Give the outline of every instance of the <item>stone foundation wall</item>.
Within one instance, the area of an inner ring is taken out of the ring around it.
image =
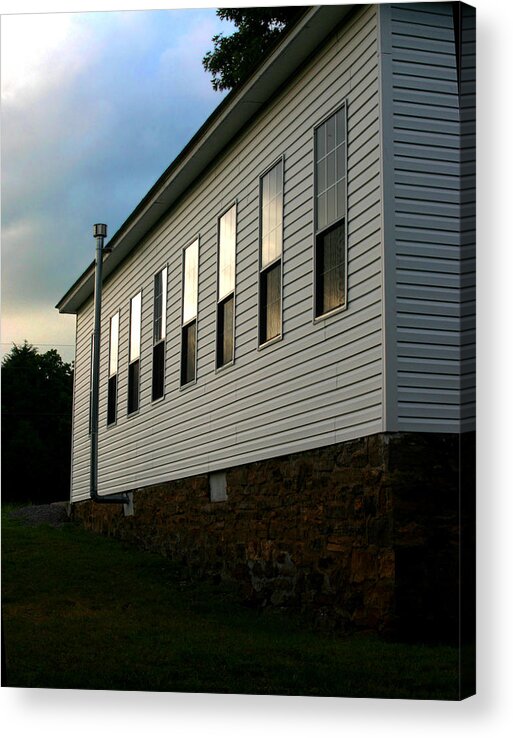
[[[429,434],[383,434],[226,470],[227,501],[211,502],[207,474],[134,491],[134,516],[125,517],[119,505],[99,505],[90,501],[73,504],[73,517],[86,527],[160,553],[183,565],[192,576],[221,576],[237,581],[245,598],[259,605],[297,607],[343,632],[355,629],[372,629],[379,632],[420,630],[427,635],[458,621],[459,483],[458,437]]]

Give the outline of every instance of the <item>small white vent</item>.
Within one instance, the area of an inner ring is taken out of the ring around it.
[[[227,501],[227,493],[226,472],[217,472],[209,474],[209,480],[210,500],[213,502]]]
[[[129,492],[128,495],[128,502],[124,504],[123,505],[123,512],[125,517],[128,516],[133,516],[134,514],[133,492]]]

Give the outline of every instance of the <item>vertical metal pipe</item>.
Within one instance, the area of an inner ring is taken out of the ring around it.
[[[91,430],[90,479],[90,496],[95,502],[129,504],[130,500],[128,494],[98,496],[98,440],[99,396],[100,354],[101,320],[102,277],[104,246],[104,239],[107,234],[107,226],[103,224],[95,224],[93,228],[93,234],[96,240],[95,278],[94,297],[94,321],[91,394],[91,406],[90,410]]]
[[[102,229],[101,224],[96,224],[93,231],[96,241],[95,277],[94,298],[94,322],[93,345],[92,380],[91,407],[91,467],[90,471],[91,487],[91,496],[93,497],[97,494],[98,462],[98,428],[99,394],[100,348],[101,322],[101,300],[104,235],[106,235],[106,225]]]

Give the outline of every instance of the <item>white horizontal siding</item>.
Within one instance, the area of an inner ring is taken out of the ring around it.
[[[237,139],[109,279],[104,288],[100,383],[99,491],[102,495],[333,443],[382,430],[383,389],[380,164],[377,38],[376,9],[368,6],[355,13],[345,27],[333,37]],[[345,100],[348,105],[348,309],[321,321],[313,322],[313,127]],[[284,163],[283,339],[259,351],[257,343],[259,175],[281,155]],[[237,261],[234,365],[215,372],[217,216],[237,199]],[[197,383],[182,390],[179,385],[181,286],[181,251],[200,234]],[[80,499],[88,496],[89,454],[88,421],[89,367],[88,342],[92,324],[92,305],[85,306],[78,317],[78,336],[74,446],[73,498]],[[153,275],[168,263],[168,287],[165,398],[151,403]],[[141,393],[139,413],[126,418],[129,300],[142,289]],[[118,422],[106,428],[106,402],[109,317],[119,309],[120,313],[118,396]]]
[[[467,166],[463,162],[464,138],[457,77],[454,29],[451,3],[390,5],[389,15],[390,75],[388,81],[392,104],[392,161],[393,213],[395,329],[391,349],[395,357],[395,371],[388,381],[395,381],[396,413],[394,428],[405,431],[458,431],[468,429],[472,391],[474,310],[473,305],[474,263],[470,237],[467,258],[464,233],[474,213],[474,199],[463,194],[465,169],[473,171],[473,150]]]

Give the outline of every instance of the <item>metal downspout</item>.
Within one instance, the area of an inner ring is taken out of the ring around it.
[[[101,320],[101,300],[103,255],[110,251],[109,247],[104,247],[104,239],[107,234],[107,226],[103,224],[95,224],[93,228],[93,234],[96,240],[95,286],[94,295],[94,323],[93,346],[92,379],[91,406],[91,443],[90,466],[90,497],[94,502],[108,504],[118,504],[131,505],[131,499],[128,493],[115,494],[102,496],[98,495],[98,432],[99,398],[100,348]]]

